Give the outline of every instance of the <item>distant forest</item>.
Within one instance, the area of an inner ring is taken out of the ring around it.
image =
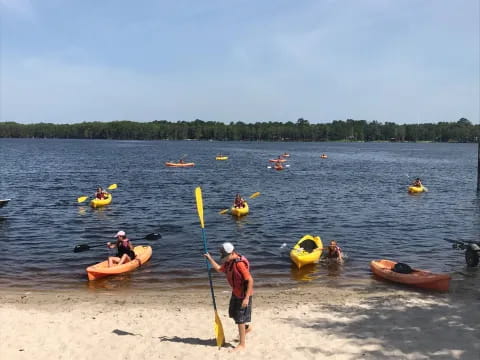
[[[473,142],[477,141],[480,131],[479,125],[473,125],[467,118],[462,118],[455,122],[447,122],[416,124],[397,124],[393,123],[350,119],[345,120],[335,120],[330,123],[312,124],[306,119],[300,118],[295,122],[260,122],[254,123],[232,122],[228,124],[197,119],[190,122],[185,121],[171,122],[165,120],[148,122],[121,121],[103,122],[86,122],[74,124],[53,124],[49,123],[23,124],[12,122],[0,122],[0,138],[53,138],[76,139],[166,140],[181,140],[256,141],[387,141],[410,142],[421,141],[444,142]]]

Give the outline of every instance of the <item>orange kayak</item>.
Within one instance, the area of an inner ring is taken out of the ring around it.
[[[125,273],[129,272],[134,270],[145,263],[150,259],[152,254],[152,250],[151,246],[135,246],[134,251],[137,256],[136,259],[124,264],[108,267],[108,260],[104,261],[88,267],[86,269],[88,277],[88,280],[95,280],[106,276]]]
[[[168,167],[192,167],[196,164],[194,163],[177,163],[167,162],[164,164]]]
[[[280,171],[278,170],[282,170],[285,168],[283,166],[279,164],[278,167],[276,164],[274,167],[275,170]]]
[[[450,279],[452,278],[447,274],[436,274],[428,271],[417,269],[411,269],[414,271],[407,274],[396,272],[392,270],[397,262],[383,259],[381,260],[373,260],[370,264],[371,271],[376,275],[385,279],[395,282],[418,287],[431,290],[448,291]]]

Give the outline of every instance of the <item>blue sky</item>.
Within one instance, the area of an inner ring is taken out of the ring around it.
[[[76,1],[54,0],[0,0],[1,21],[0,88],[0,121],[72,123],[86,121],[107,121],[127,119],[137,121],[167,120],[171,121],[200,119],[225,122],[292,121],[302,117],[313,123],[321,123],[348,118],[406,123],[452,121],[465,117],[475,123],[479,123],[480,93],[479,21],[479,0],[301,0],[193,0],[162,1],[88,0]]]

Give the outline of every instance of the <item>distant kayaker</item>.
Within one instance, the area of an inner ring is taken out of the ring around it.
[[[336,260],[341,261],[343,260],[343,256],[341,248],[338,246],[335,240],[331,240],[329,245],[327,248],[325,253],[327,258],[330,259],[338,259]]]
[[[107,243],[107,247],[111,249],[117,248],[117,257],[108,257],[108,266],[110,267],[114,265],[120,265],[132,261],[136,257],[133,246],[129,239],[126,237],[126,233],[123,231],[118,231],[114,237],[118,240],[113,244],[110,242]]]
[[[237,193],[234,200],[234,208],[244,208],[245,206],[245,200]]]
[[[249,270],[250,266],[248,260],[243,256],[236,252],[232,243],[227,242],[221,245],[220,252],[222,265],[221,266],[213,259],[209,253],[204,255],[216,271],[225,273],[228,282],[232,288],[232,292],[229,305],[229,317],[233,318],[238,327],[240,341],[234,351],[245,349],[246,343],[246,334],[253,330],[249,324],[251,320],[252,305],[253,285],[254,282]]]
[[[422,183],[420,179],[420,178],[416,178],[412,184],[412,186],[419,187],[423,186],[422,185]]]
[[[95,196],[98,199],[104,199],[105,197],[106,192],[100,187],[98,187],[96,191]]]

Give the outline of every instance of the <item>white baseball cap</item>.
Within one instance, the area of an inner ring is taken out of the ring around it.
[[[220,248],[220,250],[222,258],[223,258],[229,255],[234,251],[234,247],[232,243],[228,242],[224,242]]]
[[[120,236],[126,236],[126,235],[125,231],[118,231],[114,237],[115,238],[119,237]]]

